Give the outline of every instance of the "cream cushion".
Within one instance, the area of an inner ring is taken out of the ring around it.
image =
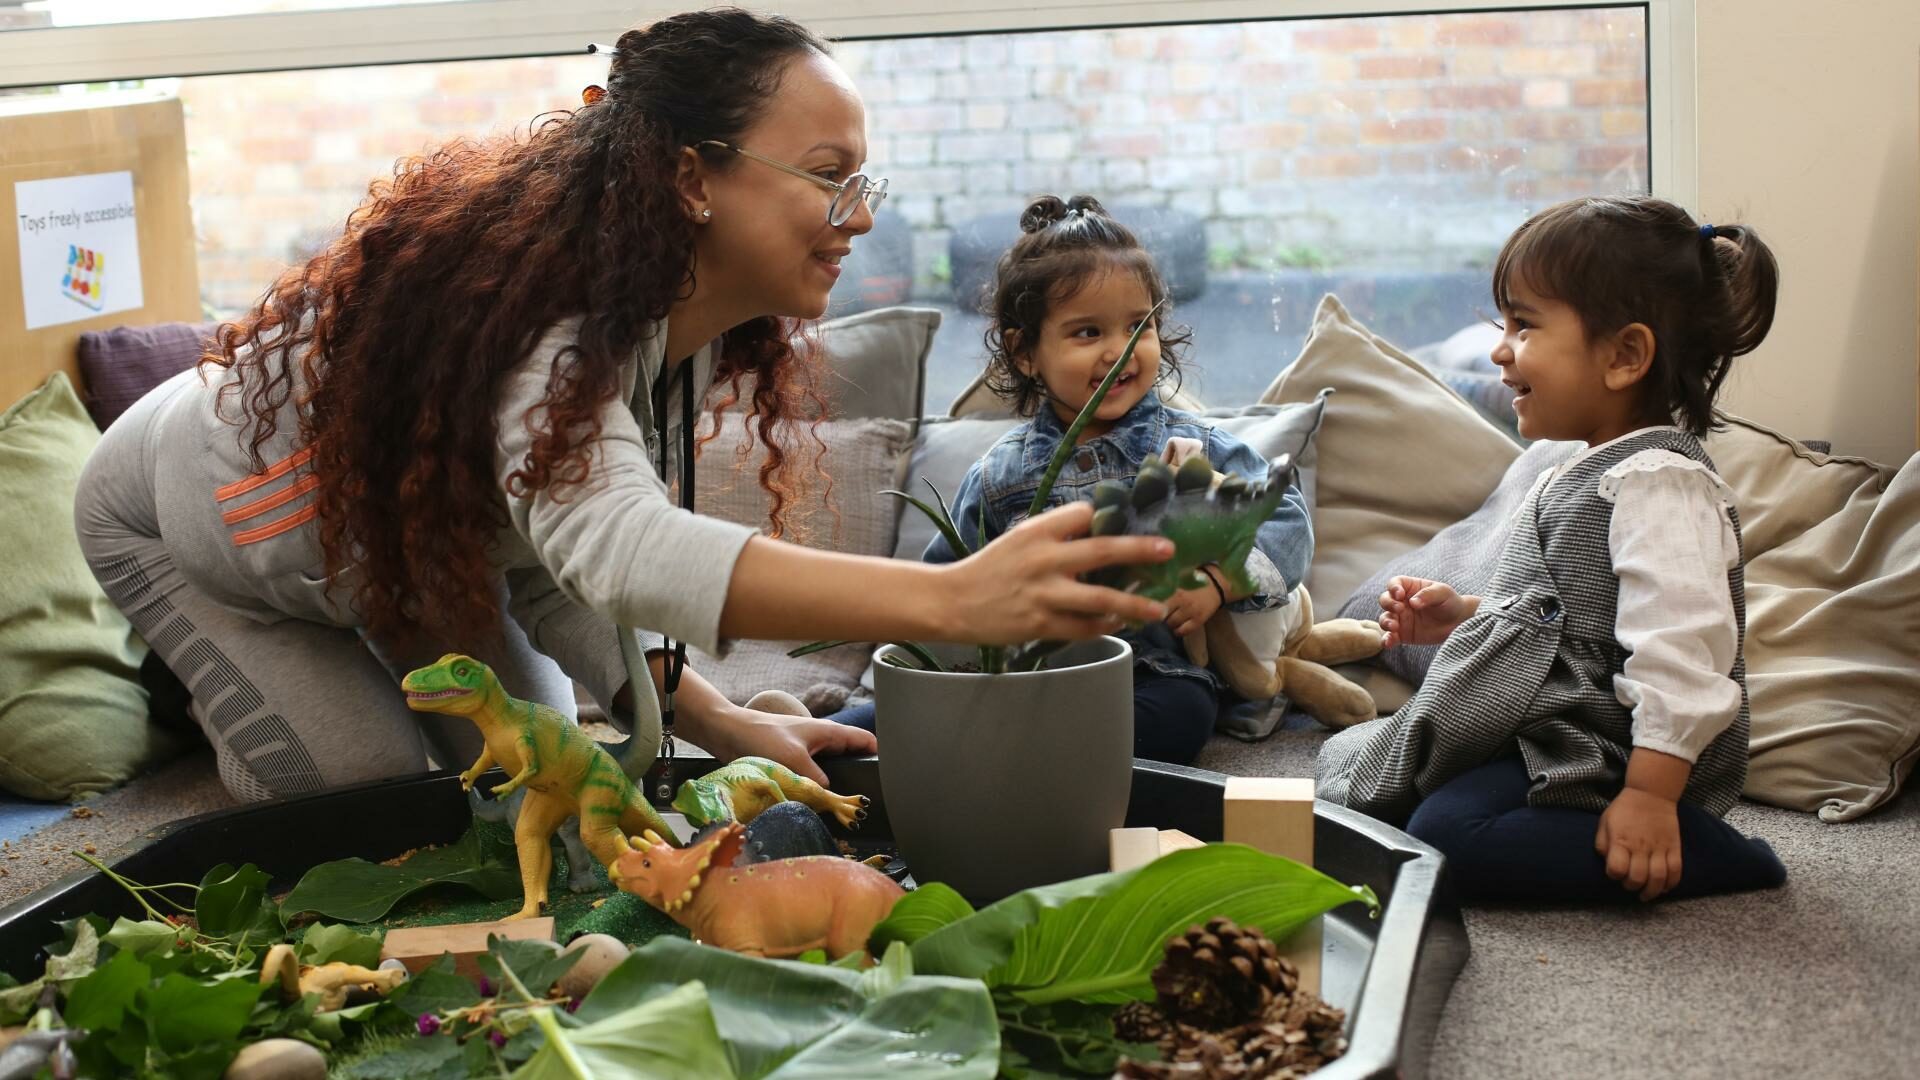
[[[1423,545],[1442,529],[1474,512],[1496,485],[1522,448],[1412,358],[1362,326],[1332,294],[1321,300],[1309,337],[1297,359],[1264,392],[1262,404],[1310,402],[1323,387],[1334,388],[1317,441],[1318,466],[1313,517],[1316,549],[1306,584],[1322,610],[1332,616],[1355,587],[1392,558]]]
[[[1748,686],[1752,729],[1747,795],[1763,802],[1817,813],[1824,821],[1848,821],[1884,804],[1896,795],[1920,758],[1920,454],[1898,469],[1862,459],[1819,453],[1767,427],[1729,416],[1726,428],[1707,437],[1705,447],[1738,497],[1746,568]]]

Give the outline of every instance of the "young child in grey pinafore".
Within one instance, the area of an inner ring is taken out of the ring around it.
[[[1444,853],[1461,893],[1471,899],[1586,901],[1696,895],[1779,885],[1786,871],[1765,841],[1745,837],[1722,820],[1745,783],[1749,733],[1743,654],[1745,613],[1738,509],[1700,442],[1729,361],[1756,348],[1770,325],[1778,276],[1772,255],[1749,228],[1695,224],[1679,207],[1653,198],[1579,199],[1541,212],[1510,237],[1496,264],[1493,287],[1506,332],[1492,356],[1512,388],[1523,437],[1584,441],[1588,447],[1540,478],[1517,513],[1485,596],[1462,596],[1446,583],[1397,576],[1381,597],[1386,644],[1440,644],[1425,684],[1396,714],[1340,732],[1323,745],[1317,767],[1320,796],[1405,827]]]

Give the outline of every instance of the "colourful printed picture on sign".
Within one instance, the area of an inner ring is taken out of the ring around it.
[[[103,307],[102,279],[104,272],[104,256],[92,249],[69,244],[69,253],[61,287],[64,295],[97,311]]]

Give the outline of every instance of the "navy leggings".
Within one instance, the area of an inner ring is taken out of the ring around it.
[[[1195,758],[1212,733],[1222,697],[1204,680],[1159,674],[1138,665],[1134,671],[1134,756],[1177,764],[1188,764]],[[848,706],[828,718],[870,731],[874,730],[874,705],[869,701]]]
[[[1508,756],[1479,767],[1443,785],[1417,807],[1405,830],[1444,853],[1452,878],[1463,899],[1472,901],[1637,902],[1638,894],[1606,875],[1605,860],[1593,847],[1600,815],[1577,809],[1528,806],[1525,795],[1532,782],[1519,756]],[[1682,848],[1681,880],[1660,899],[1696,896],[1777,886],[1785,882],[1786,869],[1764,839],[1746,837],[1720,818],[1684,800],[1678,806]]]

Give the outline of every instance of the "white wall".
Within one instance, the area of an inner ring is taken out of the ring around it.
[[[1920,0],[1698,0],[1699,209],[1709,219],[1753,223],[1782,262],[1781,302],[1771,334],[1759,351],[1736,362],[1724,402],[1729,409],[1803,438],[1831,438],[1836,450],[1898,463],[1916,451],[1920,350],[1916,335],[1916,219],[1920,217]]]

